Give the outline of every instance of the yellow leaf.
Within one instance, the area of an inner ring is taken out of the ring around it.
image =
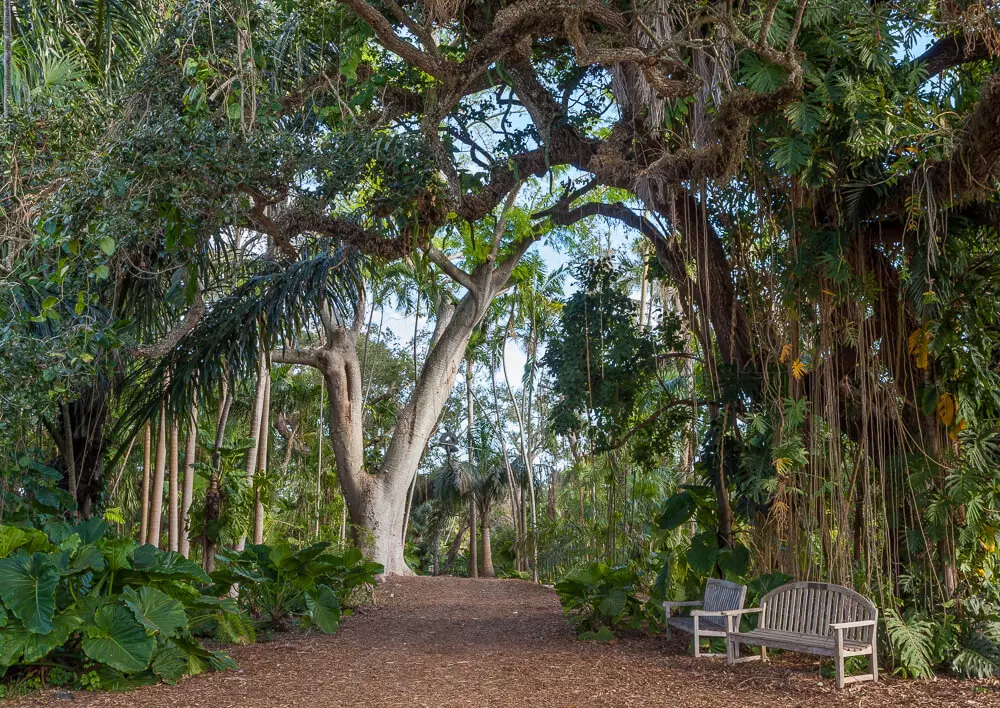
[[[787,360],[791,353],[791,345],[786,343],[782,348],[779,358],[779,363],[784,364]]]
[[[945,427],[951,426],[955,416],[957,406],[955,397],[949,393],[945,393],[939,396],[936,408],[938,417]]]
[[[836,293],[826,289],[823,289],[822,292],[828,295],[832,296],[836,296]]]
[[[805,364],[798,359],[795,359],[792,363],[791,368],[791,372],[793,376],[796,380],[800,380],[804,375],[807,371]]]
[[[929,344],[931,340],[931,334],[922,328],[916,330],[909,336],[908,343],[909,352],[915,357],[915,363],[918,368],[923,369],[927,368],[929,359]]]
[[[790,458],[782,457],[774,459],[774,464],[778,473],[782,475],[786,474],[791,468],[792,464],[792,460]]]

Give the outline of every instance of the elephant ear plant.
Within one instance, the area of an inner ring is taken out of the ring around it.
[[[365,561],[358,549],[348,549],[342,555],[328,551],[330,544],[323,541],[297,550],[285,543],[272,546],[252,544],[241,552],[218,556],[222,567],[212,574],[215,592],[222,594],[237,585],[240,606],[262,627],[268,630],[283,631],[290,629],[293,623],[304,629],[316,628],[325,633],[335,633],[339,627],[345,602],[356,589],[374,587],[376,575],[383,572],[383,565]]]
[[[177,553],[165,551],[127,539],[111,537],[102,519],[92,519],[73,526],[60,522],[46,524],[46,532],[0,525],[0,676],[12,680],[51,670],[76,676],[78,685],[116,689],[161,681],[174,682],[186,675],[234,667],[234,661],[222,651],[209,651],[200,644],[194,634],[242,626],[235,601],[202,594],[201,589],[211,580],[198,565]]]

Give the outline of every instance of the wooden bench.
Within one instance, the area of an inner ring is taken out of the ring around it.
[[[727,664],[759,659],[767,661],[767,647],[835,658],[836,684],[839,690],[847,683],[878,680],[877,653],[877,628],[878,610],[870,600],[850,589],[830,583],[796,582],[779,587],[763,597],[759,608],[724,611],[727,627]],[[869,656],[869,673],[851,677],[845,677],[844,663],[847,656]],[[746,632],[740,631],[740,618],[748,613],[759,613],[760,619],[757,628]],[[740,644],[761,646],[761,656],[740,657]]]
[[[708,652],[702,653],[700,649],[700,641],[702,637],[726,637],[726,629],[724,611],[742,609],[747,589],[745,586],[724,580],[711,578],[707,580],[703,601],[663,602],[666,618],[666,637],[671,639],[671,626],[693,635],[694,639],[694,657],[720,657],[724,655]],[[699,606],[703,609],[691,611],[690,616],[673,616],[674,608]]]

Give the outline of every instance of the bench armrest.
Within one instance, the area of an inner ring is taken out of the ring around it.
[[[693,610],[689,613],[693,617],[697,616],[700,617],[722,617],[725,612],[717,610],[716,611],[700,610]]]
[[[742,609],[721,611],[719,614],[725,618],[727,633],[733,633],[739,631],[739,627],[743,615],[759,613],[763,612],[763,608],[746,608]]]
[[[672,615],[675,608],[684,607],[693,607],[700,606],[704,603],[698,599],[693,601],[665,601],[663,604],[665,616],[668,620]]]
[[[877,624],[877,620],[874,619],[870,620],[864,620],[848,622],[833,623],[829,624],[831,629],[839,631],[845,629],[870,626],[874,626]]]
[[[763,612],[763,608],[743,608],[745,609],[727,610],[718,612],[723,616],[737,616],[745,614],[758,613]]]

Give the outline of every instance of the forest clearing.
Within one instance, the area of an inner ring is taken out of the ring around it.
[[[1000,650],[1000,1],[974,0],[3,0],[0,140],[0,700],[186,704],[607,705],[983,705],[996,698]]]
[[[862,684],[839,693],[819,671],[819,663],[798,660],[788,654],[761,671],[757,664],[726,668],[723,660],[694,660],[686,642],[632,637],[610,644],[577,641],[566,624],[553,591],[518,580],[439,578],[395,578],[379,588],[377,603],[347,621],[337,636],[281,636],[270,642],[233,651],[241,670],[205,675],[176,686],[155,686],[127,694],[74,694],[72,701],[50,692],[13,705],[122,706],[177,705],[213,708],[301,706],[502,706],[548,706],[554,708],[581,706],[762,706],[1000,706],[1000,682],[941,679],[934,681],[890,680],[876,684]]]

